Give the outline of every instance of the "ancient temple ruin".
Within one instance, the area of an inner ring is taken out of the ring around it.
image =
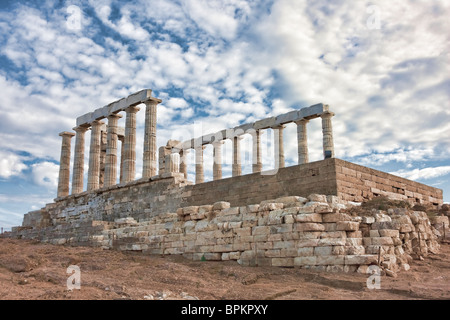
[[[404,252],[414,252],[417,248],[414,243],[419,236],[420,251],[437,251],[436,236],[425,213],[396,211],[376,213],[375,217],[353,217],[345,213],[346,207],[380,196],[407,202],[438,207],[443,203],[442,190],[376,170],[335,158],[332,124],[333,113],[328,105],[318,104],[276,116],[183,141],[171,141],[157,149],[157,110],[161,100],[151,96],[152,90],[143,90],[77,118],[75,132],[61,132],[62,141],[58,192],[56,200],[39,210],[26,213],[22,226],[14,228],[10,236],[37,240],[60,244],[100,246],[106,249],[130,250],[153,254],[178,254],[193,260],[235,260],[244,265],[260,265],[314,267],[344,271],[362,270],[376,260],[380,264],[380,255],[395,265],[406,265]],[[307,132],[308,122],[317,118],[321,119],[323,138],[323,160],[309,162]],[[297,124],[298,165],[285,167],[283,129],[287,123]],[[145,105],[145,121],[142,178],[136,180],[136,120],[141,104]],[[261,133],[268,128],[273,130],[274,159],[275,169],[268,172],[262,172]],[[252,173],[243,175],[240,156],[240,141],[245,134],[252,135]],[[222,177],[222,147],[226,139],[232,140],[232,177]],[[203,149],[210,143],[213,147],[213,181],[205,182],[204,172]],[[187,180],[187,154],[192,149],[195,153],[195,183]],[[85,133],[90,129],[91,133],[87,179],[87,187],[84,186]],[[75,135],[74,162],[71,167],[71,139]],[[118,123],[123,111],[126,117],[125,128],[119,128]]]

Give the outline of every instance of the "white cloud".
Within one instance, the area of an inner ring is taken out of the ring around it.
[[[412,180],[424,180],[431,179],[447,175],[450,173],[450,166],[442,166],[438,167],[432,167],[420,169],[406,170],[400,170],[392,173],[392,174],[406,178]]]
[[[27,169],[27,165],[24,162],[25,158],[17,155],[13,153],[0,150],[0,177],[5,178],[9,178],[21,174],[23,170]]]
[[[37,185],[45,187],[49,189],[54,189],[57,187],[58,183],[59,170],[59,166],[53,163],[49,162],[42,162],[31,165],[33,182]]]

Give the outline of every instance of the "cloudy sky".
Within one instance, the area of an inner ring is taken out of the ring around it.
[[[336,114],[333,120],[336,154],[340,158],[444,189],[444,201],[450,202],[450,2],[446,0],[374,1],[276,0],[145,0],[129,2],[108,0],[76,1],[50,1],[0,0],[0,226],[7,228],[21,224],[24,212],[41,208],[56,197],[56,191],[61,139],[57,133],[74,128],[76,117],[140,90],[150,87],[154,96],[163,100],[158,111],[158,146],[171,138],[183,140],[319,103],[327,103]],[[322,137],[319,119],[309,123],[310,160],[321,160]],[[287,165],[294,165],[297,159],[295,124],[285,128],[285,145]],[[142,167],[142,148],[144,115],[141,111],[138,115],[137,178]],[[269,129],[264,136],[265,170],[273,165],[273,153],[270,142],[273,134]],[[251,172],[250,138],[243,140],[244,173]],[[231,176],[231,144],[228,140],[224,147],[224,176]],[[212,178],[212,146],[205,149],[206,181]]]

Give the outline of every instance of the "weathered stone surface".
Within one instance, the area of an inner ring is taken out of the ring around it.
[[[316,223],[296,223],[295,226],[295,230],[298,231],[302,232],[307,231],[324,231],[325,229],[325,228],[322,224]]]
[[[355,231],[359,230],[359,223],[355,222],[345,221],[339,221],[337,222],[336,223],[336,230],[339,231]]]
[[[299,214],[295,216],[295,221],[298,222],[322,222],[322,215],[321,215],[317,213],[311,213],[309,214]]]
[[[219,202],[214,203],[212,209],[213,210],[220,210],[230,208],[230,203],[228,202],[223,201],[219,201]]]

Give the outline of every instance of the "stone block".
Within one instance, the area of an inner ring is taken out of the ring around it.
[[[371,224],[375,222],[375,218],[373,217],[364,216],[363,218],[362,216],[362,222],[367,224]]]
[[[228,208],[222,209],[221,214],[224,215],[238,215],[239,213],[239,207],[232,207]]]
[[[270,249],[265,251],[265,257],[272,258],[276,257],[280,257],[281,253],[281,249]]]
[[[305,214],[297,214],[295,217],[295,221],[298,222],[322,222],[322,215],[318,213],[309,213]]]
[[[332,255],[333,247],[331,246],[324,246],[322,247],[315,247],[314,250],[314,255],[319,256],[327,256]]]
[[[309,200],[307,199],[302,197],[296,196],[288,196],[284,197],[276,198],[274,202],[281,203],[289,204],[290,203],[299,203],[297,202],[305,203]]]
[[[199,207],[197,206],[191,206],[183,208],[183,214],[186,215],[194,214],[198,213]]]
[[[302,232],[309,231],[324,231],[325,229],[325,228],[322,224],[316,223],[296,223],[295,226],[295,230],[298,231]]]
[[[336,230],[339,231],[355,231],[359,230],[359,224],[358,222],[344,221],[339,221],[337,222],[336,223]]]
[[[399,230],[382,229],[378,231],[381,237],[399,237]]]
[[[346,239],[338,238],[326,238],[324,239],[319,239],[317,246],[342,246],[346,244]]]
[[[303,247],[301,248],[297,248],[297,255],[298,257],[309,256],[313,256],[314,254],[314,248],[316,247]]]
[[[270,211],[279,209],[283,209],[284,208],[284,204],[282,203],[262,203],[259,208],[259,212],[264,211]]]
[[[252,228],[252,235],[269,235],[270,233],[270,227],[268,226],[257,226]]]
[[[332,222],[346,221],[350,221],[353,219],[348,214],[342,213],[332,213],[328,214],[324,214],[322,218],[323,218],[323,222],[329,223]]]
[[[324,195],[315,194],[311,194],[307,197],[310,202],[318,202],[327,203],[327,197]]]
[[[294,265],[294,258],[272,258],[272,266],[281,267],[293,267]]]
[[[344,265],[344,257],[346,256],[330,255],[328,256],[317,256],[316,261],[316,265]]]
[[[250,205],[246,206],[248,214],[249,213],[255,213],[259,211],[259,207],[261,207],[257,204],[255,205]]]
[[[380,237],[380,234],[378,230],[369,230],[369,236],[372,237]]]
[[[283,218],[283,222],[286,224],[293,224],[295,221],[294,216],[290,214],[286,215]]]
[[[212,209],[213,210],[221,210],[225,209],[230,208],[230,203],[228,202],[220,201],[215,203],[214,202]]]
[[[337,231],[325,232],[327,231],[320,233],[320,238],[324,239],[325,238],[339,238],[343,239],[347,238],[346,232],[344,231]]]
[[[394,245],[393,241],[391,237],[379,237],[375,238],[371,238],[371,245]]]
[[[297,243],[296,242],[298,248],[311,247],[313,247],[318,246],[320,239],[301,239],[303,240],[298,240]]]
[[[294,266],[301,266],[299,267],[308,266],[312,266],[316,265],[317,256],[302,256],[300,257],[298,257],[294,258]]]
[[[378,259],[377,255],[348,255],[346,256],[345,257],[345,264],[348,265],[365,265],[376,264],[378,260]]]

